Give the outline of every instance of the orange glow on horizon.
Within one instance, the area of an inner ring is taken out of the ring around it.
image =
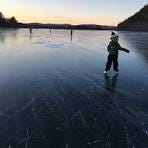
[[[18,0],[1,0],[0,3],[0,10],[5,16],[6,17],[10,17],[15,16],[18,21],[24,23],[31,23],[33,22],[44,23],[73,24],[88,24],[109,25],[113,25],[115,26],[120,22],[124,20],[135,13],[147,3],[147,0],[140,0],[142,1],[137,0],[133,1],[134,2],[127,0],[123,1],[113,0],[108,1],[98,0],[93,0],[93,2],[90,0],[74,0],[76,1],[70,0]]]
[[[106,25],[113,25],[113,26],[117,25],[118,22],[116,20],[116,22],[114,21],[110,18],[74,18],[66,17],[68,18],[64,17],[56,16],[55,17],[49,16],[50,17],[46,16],[45,17],[41,16],[43,17],[37,16],[27,16],[19,14],[13,15],[14,16],[15,16],[18,21],[24,23],[43,23],[47,24],[45,23],[58,24],[71,24],[75,25],[82,24],[91,24]],[[11,15],[7,16],[5,17],[11,17]]]
[[[5,17],[10,17],[15,16],[18,21],[24,23],[35,23],[33,22],[40,23],[44,23],[66,24],[71,24],[75,25],[82,24],[90,24],[107,25],[116,26],[118,24],[119,20],[107,17],[85,17],[87,16],[81,17],[83,16],[79,17],[73,16],[72,17],[68,16],[63,16],[65,15],[58,16],[60,15],[56,14],[53,16],[50,14],[46,14],[44,17],[44,15],[37,12],[32,12],[34,13],[30,14],[30,10],[28,11],[27,12],[17,8],[18,9],[15,9],[7,11],[6,10],[2,11],[4,13]],[[117,21],[114,21],[115,20]]]

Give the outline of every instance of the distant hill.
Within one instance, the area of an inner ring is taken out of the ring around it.
[[[148,5],[145,5],[140,11],[135,14],[119,24],[118,24],[117,28],[120,30],[124,30],[135,31],[148,31]]]
[[[27,28],[31,26],[33,28],[42,28],[57,29],[70,29],[85,30],[107,30],[116,29],[116,27],[114,26],[106,26],[102,25],[88,24],[73,25],[69,24],[49,24],[33,23],[27,24],[19,23],[19,26],[22,27],[26,28],[27,26]]]

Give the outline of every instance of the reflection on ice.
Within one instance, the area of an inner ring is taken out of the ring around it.
[[[116,88],[116,85],[118,77],[119,74],[115,74],[112,76],[106,75],[104,76],[105,80],[105,88],[110,91],[114,92]]]

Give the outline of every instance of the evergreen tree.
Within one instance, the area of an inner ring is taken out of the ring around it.
[[[17,27],[18,23],[18,22],[14,16],[10,18],[5,18],[2,12],[0,12],[0,27]]]
[[[12,18],[11,17],[9,21],[10,21],[11,28],[12,27],[16,27],[18,22],[14,16]]]

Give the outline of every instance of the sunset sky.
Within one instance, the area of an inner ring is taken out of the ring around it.
[[[23,22],[29,23],[30,22],[51,23],[61,23],[82,24],[92,24],[113,25],[117,25],[117,24],[141,9],[144,5],[148,3],[148,0],[0,0],[0,11],[7,17],[15,16],[16,17],[18,21]]]

